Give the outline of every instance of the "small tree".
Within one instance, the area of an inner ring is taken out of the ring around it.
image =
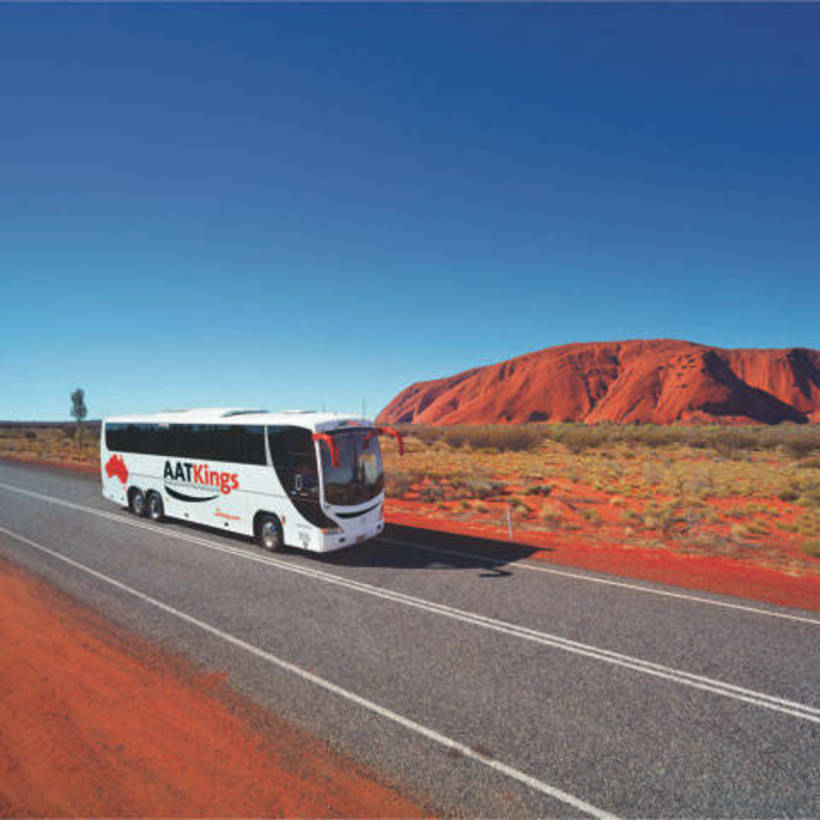
[[[81,443],[82,435],[82,423],[87,415],[87,408],[84,399],[84,391],[80,388],[76,388],[71,394],[71,403],[72,401],[71,414],[77,422],[76,435],[78,443]]]

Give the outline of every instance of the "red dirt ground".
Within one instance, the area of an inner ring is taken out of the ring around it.
[[[313,739],[231,694],[222,675],[201,675],[183,660],[172,657],[112,625],[53,588],[2,561],[0,566],[0,816],[420,816],[421,809]]]
[[[659,339],[601,343],[579,343],[550,348],[436,380],[415,383],[398,394],[378,416],[381,423],[425,423],[438,425],[568,421],[634,423],[710,422],[716,419],[734,422],[820,421],[820,351],[800,348],[778,350],[720,349],[683,341]]]
[[[820,612],[820,574],[793,575],[730,558],[675,553],[664,549],[649,549],[626,546],[622,543],[587,543],[579,533],[538,532],[514,531],[515,544],[533,547],[534,551],[528,558],[562,566],[581,568],[687,588],[729,595]],[[504,558],[504,544],[508,539],[508,529],[498,525],[435,518],[429,514],[430,505],[389,499],[385,506],[385,520],[397,524],[495,540],[494,549],[500,558]]]

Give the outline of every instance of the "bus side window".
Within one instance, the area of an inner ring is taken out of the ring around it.
[[[243,439],[243,449],[241,461],[248,464],[263,465],[267,463],[264,438],[264,428],[260,425],[250,425],[242,428],[244,432]]]
[[[204,459],[212,458],[211,454],[214,425],[196,424],[172,424],[170,435],[170,453],[179,458]]]
[[[289,426],[267,427],[268,440],[274,467],[282,487],[288,495],[296,494],[304,498],[318,498],[318,477],[314,445],[310,431],[304,428]]]
[[[105,440],[107,449],[111,451],[125,451],[123,444],[125,439],[124,432],[125,425],[121,423],[107,423],[105,430]]]
[[[157,424],[147,424],[145,425],[139,425],[143,428],[140,434],[140,452],[155,455],[167,455],[167,428]]]
[[[289,490],[292,484],[292,473],[287,455],[287,427],[272,427],[267,427],[267,436],[273,465],[280,483],[286,492]]]
[[[242,462],[242,427],[238,425],[215,425],[212,434],[212,441],[211,458],[219,461],[234,462]]]

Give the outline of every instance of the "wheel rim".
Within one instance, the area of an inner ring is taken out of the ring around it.
[[[152,496],[149,502],[149,513],[151,518],[155,519],[159,518],[160,514],[160,501],[158,496]]]
[[[133,506],[135,513],[140,514],[144,511],[145,502],[142,493],[136,492],[133,498]]]
[[[279,539],[278,529],[273,521],[268,520],[263,523],[262,530],[262,540],[265,547],[270,550],[274,550],[278,547]]]

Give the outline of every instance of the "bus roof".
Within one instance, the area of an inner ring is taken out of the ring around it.
[[[181,410],[167,410],[155,414],[127,415],[107,417],[103,419],[103,423],[167,423],[190,424],[282,425],[302,427],[315,431],[330,430],[348,426],[373,427],[373,422],[369,419],[343,414],[301,410],[289,410],[274,412],[264,410],[230,407],[232,408],[196,408]]]

